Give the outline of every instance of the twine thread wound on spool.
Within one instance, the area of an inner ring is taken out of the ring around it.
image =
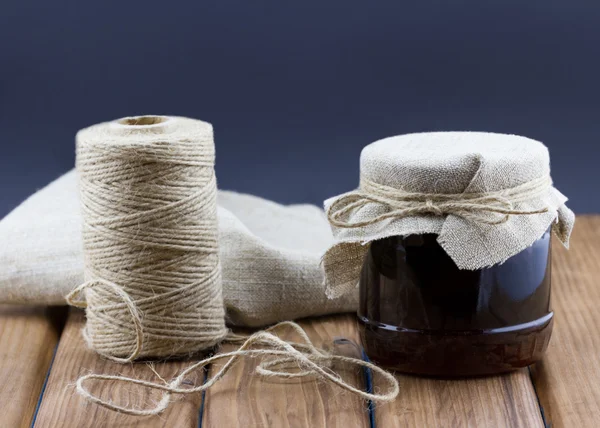
[[[492,225],[504,223],[513,215],[532,215],[548,212],[548,207],[534,210],[520,210],[513,208],[516,203],[534,198],[547,192],[552,185],[551,176],[544,176],[515,187],[499,191],[484,193],[461,193],[455,194],[407,192],[401,189],[384,185],[370,180],[363,175],[361,177],[359,190],[346,193],[337,198],[327,209],[327,216],[331,225],[342,228],[354,228],[367,226],[391,218],[400,218],[417,215],[430,214],[439,216],[451,214],[473,221]],[[357,210],[370,203],[377,203],[387,207],[388,211],[363,221],[349,221],[346,216],[353,210]]]
[[[70,304],[86,308],[87,319],[84,336],[89,347],[106,357],[119,362],[127,362],[142,357],[166,357],[191,353],[210,348],[221,341],[226,335],[217,240],[218,231],[216,219],[216,183],[214,169],[214,146],[211,124],[189,119],[160,116],[141,116],[93,126],[79,132],[77,136],[77,169],[80,180],[86,282],[72,292],[67,299]]]

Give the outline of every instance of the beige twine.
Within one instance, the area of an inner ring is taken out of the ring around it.
[[[240,357],[260,357],[264,358],[254,371],[258,376],[288,379],[311,376],[323,380],[327,380],[364,399],[379,402],[388,402],[394,400],[399,392],[399,384],[393,375],[373,364],[364,360],[338,355],[334,355],[315,347],[301,327],[294,322],[282,322],[270,328],[247,337],[242,337],[231,333],[225,341],[234,343],[245,340],[238,350],[215,355],[191,365],[170,382],[151,382],[138,379],[114,375],[89,374],[79,378],[76,385],[77,391],[88,400],[111,410],[137,416],[158,415],[168,407],[172,394],[186,394],[204,391],[218,382],[230,369]],[[161,397],[154,407],[147,409],[121,406],[107,399],[103,399],[91,393],[84,385],[89,380],[122,382],[145,387],[163,392]],[[367,368],[380,375],[390,385],[386,393],[367,393],[349,384],[329,368],[336,362]],[[218,360],[229,358],[222,368],[201,385],[190,387],[182,387],[187,376],[194,371],[201,369]],[[283,327],[289,327],[302,338],[304,343],[293,343],[283,340],[272,332]],[[262,347],[259,349],[251,349],[255,347]]]
[[[552,179],[547,175],[515,187],[494,192],[482,193],[439,194],[433,193],[413,193],[374,182],[361,175],[359,190],[346,193],[337,198],[327,209],[327,216],[329,221],[333,226],[341,228],[358,228],[377,223],[390,218],[402,218],[415,215],[428,214],[439,216],[450,214],[473,221],[488,224],[500,224],[506,222],[511,215],[530,215],[548,212],[548,207],[536,210],[518,210],[514,208],[515,204],[535,198],[545,194],[552,185]],[[386,212],[375,216],[366,220],[353,222],[347,219],[350,213],[365,206],[370,203],[378,203],[390,209]]]
[[[79,132],[77,139],[77,169],[79,174],[84,228],[85,282],[66,296],[69,304],[86,309],[87,322],[83,333],[88,346],[109,359],[122,363],[145,357],[166,357],[206,350],[225,340],[229,342],[244,342],[237,351],[216,355],[193,364],[170,382],[155,383],[122,376],[91,374],[79,377],[76,390],[88,400],[115,411],[140,416],[159,414],[169,406],[171,394],[186,394],[206,390],[216,383],[241,356],[268,357],[255,368],[258,375],[291,378],[311,376],[330,381],[344,389],[368,400],[391,401],[398,395],[398,382],[391,374],[366,361],[327,353],[315,347],[301,328],[296,323],[284,322],[246,338],[228,332],[225,326],[217,243],[216,190],[212,128],[206,123],[182,118],[144,116],[123,119],[116,123],[98,125]],[[153,409],[141,409],[121,406],[92,394],[83,384],[93,379],[129,383],[163,391],[162,397]],[[342,380],[330,367],[335,361],[368,368],[380,374],[391,386],[385,394],[373,394],[362,391]],[[224,357],[230,359],[216,374],[202,385],[191,388],[181,388],[186,375]],[[271,332],[282,327],[291,327],[305,343],[288,343]]]
[[[88,346],[104,356],[118,362],[128,362],[141,357],[166,357],[191,353],[213,347],[226,336],[217,240],[216,201],[216,183],[214,171],[214,148],[211,125],[190,119],[155,116],[143,116],[95,126],[79,132],[77,139],[77,165],[82,205],[84,254],[86,282],[77,288],[66,298],[74,306],[85,307],[87,320],[84,335]]]

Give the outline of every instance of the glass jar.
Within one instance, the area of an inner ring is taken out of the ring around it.
[[[504,372],[529,365],[539,360],[547,347],[552,332],[553,316],[550,306],[551,246],[550,229],[532,245],[501,264],[479,270],[460,270],[437,242],[434,233],[401,237],[390,237],[372,242],[364,262],[360,280],[360,301],[358,315],[363,345],[368,356],[375,362],[392,369],[407,373],[448,377],[486,375]]]

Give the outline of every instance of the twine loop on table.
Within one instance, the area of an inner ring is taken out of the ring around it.
[[[264,359],[256,366],[255,373],[260,376],[288,379],[311,376],[334,383],[341,388],[366,400],[377,402],[388,402],[394,400],[399,392],[399,383],[392,374],[373,364],[361,359],[332,354],[314,346],[304,330],[295,322],[281,322],[267,329],[248,336],[242,336],[230,333],[224,342],[236,343],[243,342],[238,350],[215,355],[195,363],[184,370],[170,382],[153,382],[117,375],[90,374],[80,377],[76,384],[77,391],[88,400],[111,410],[137,416],[147,416],[159,414],[169,406],[171,395],[195,393],[207,390],[219,381],[241,357],[260,357]],[[93,394],[85,387],[86,383],[94,380],[120,382],[162,391],[162,396],[154,407],[146,409],[122,406]],[[359,389],[344,380],[330,368],[336,362],[367,368],[380,375],[389,385],[385,393],[370,393]],[[203,368],[216,361],[229,358],[221,369],[201,385],[190,387],[183,387],[186,377],[191,373]],[[291,329],[302,338],[302,343],[288,342],[277,336],[274,331],[285,328]]]
[[[390,218],[396,219],[425,214],[440,216],[451,214],[475,222],[493,225],[504,223],[513,215],[531,215],[544,213],[548,211],[547,207],[531,210],[515,209],[516,204],[530,200],[545,194],[552,185],[551,176],[546,176],[527,182],[515,187],[493,192],[481,193],[470,193],[446,194],[407,192],[403,190],[374,182],[362,175],[359,190],[346,193],[335,199],[329,206],[327,210],[327,217],[331,225],[340,228],[358,228],[374,224]],[[366,220],[354,221],[350,219],[351,214],[373,203],[385,207],[387,211],[369,216],[365,214]]]
[[[131,317],[132,326],[135,332],[136,339],[135,342],[135,347],[129,356],[122,358],[109,354],[102,353],[100,350],[96,350],[103,356],[116,362],[123,363],[132,362],[139,356],[143,346],[143,330],[141,316],[130,296],[120,287],[110,282],[98,278],[97,280],[84,283],[77,287],[66,296],[66,302],[70,305],[81,308],[87,308],[87,303],[81,299],[81,295],[84,290],[94,287],[105,287],[110,290],[115,292],[118,297],[122,299]],[[93,348],[93,343],[84,328],[83,333],[84,339],[89,347]]]

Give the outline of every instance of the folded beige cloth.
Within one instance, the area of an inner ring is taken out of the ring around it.
[[[326,297],[320,258],[332,242],[331,230],[321,209],[311,205],[298,205],[284,206],[258,197],[227,191],[218,191],[219,246],[223,273],[223,290],[228,322],[236,325],[259,326],[297,318],[357,310],[357,293],[331,300]],[[81,218],[76,173],[72,170],[33,195],[0,221],[0,302],[34,304],[65,304],[64,296],[83,281]]]

